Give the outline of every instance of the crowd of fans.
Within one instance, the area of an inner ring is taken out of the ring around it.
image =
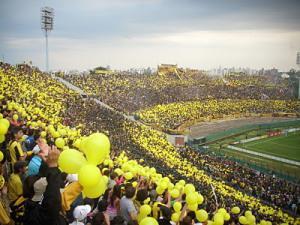
[[[238,163],[232,162],[223,158],[213,157],[195,152],[187,147],[178,149],[183,157],[187,159],[195,165],[199,165],[199,168],[203,169],[214,177],[222,180],[226,180],[232,186],[237,187],[256,197],[258,197],[280,207],[290,210],[299,204],[298,195],[299,197],[299,187],[297,186],[279,179],[275,179],[271,176],[264,177],[266,176],[263,174],[258,174],[251,170],[243,167],[240,167]],[[133,146],[130,145],[130,141],[127,143],[128,137],[122,128],[124,120],[121,115],[114,114],[109,110],[105,109],[93,101],[89,100],[86,101],[82,100],[73,106],[75,107],[69,109],[69,114],[66,114],[69,119],[76,124],[81,123],[85,124],[87,130],[91,130],[95,131],[100,130],[104,131],[112,137],[115,149],[126,150],[124,149],[132,150]],[[256,185],[252,182],[257,179],[262,180],[265,185]],[[272,189],[269,194],[265,194],[265,190]],[[79,110],[82,106],[88,110],[84,111]],[[285,188],[278,189],[278,185]],[[256,179],[252,179],[256,174]],[[247,179],[249,175],[251,179]],[[275,186],[272,188],[272,183]]]
[[[163,77],[154,74],[150,75],[133,75],[124,73],[120,73],[105,75],[65,75],[61,74],[62,77],[79,87],[91,96],[94,96],[116,109],[127,113],[131,113],[143,109],[161,104],[166,104],[184,101],[193,101],[209,99],[283,99],[281,100],[291,99],[292,93],[287,81],[281,78],[275,80],[270,80],[265,76],[250,76],[246,75],[236,76],[228,76],[224,78],[218,78],[209,76],[199,72],[190,76],[186,76],[181,80],[172,76],[167,76]]]
[[[187,159],[199,168],[203,169],[209,174],[216,179],[225,181],[229,185],[250,195],[287,210],[291,211],[295,214],[299,214],[300,192],[299,184],[292,183],[282,179],[279,179],[274,176],[267,175],[243,166],[239,165],[239,163],[230,160],[223,157],[212,156],[208,154],[197,152],[187,147],[177,149],[182,157]]]
[[[96,131],[98,129],[108,133],[112,138],[112,143],[116,151],[126,150],[131,158],[144,158],[148,163],[153,162],[152,166],[158,167],[166,164],[167,158],[170,158],[170,154],[176,154],[170,159],[172,164],[158,168],[158,171],[166,175],[173,175],[175,171],[176,165],[180,165],[180,162],[175,162],[176,158],[183,162],[185,160],[197,166],[199,170],[203,170],[215,179],[222,181],[226,181],[227,184],[246,193],[288,210],[296,212],[299,205],[299,186],[282,180],[261,174],[256,174],[256,179],[259,178],[264,185],[263,186],[253,183],[253,179],[246,180],[249,177],[254,178],[255,172],[238,164],[222,158],[213,157],[195,152],[188,148],[184,148],[176,149],[167,142],[164,136],[155,131],[132,124],[128,121],[124,124],[124,118],[120,115],[102,107],[91,100],[82,100],[77,105],[69,111],[73,113],[68,115],[72,121],[84,122],[86,130],[91,130]],[[176,179],[187,177],[190,172],[186,172],[192,167],[187,167],[183,174],[175,173]],[[86,111],[80,110],[82,106],[86,107]],[[204,190],[210,190],[210,187],[205,186]],[[161,159],[165,159],[160,163],[156,162]],[[178,151],[180,154],[179,156],[174,152]],[[282,189],[278,189],[278,185],[281,185]],[[75,112],[81,112],[78,114],[74,113]]]
[[[198,121],[202,119],[203,121],[208,118],[213,119],[221,118],[225,115],[239,115],[239,117],[250,115],[260,115],[266,113],[274,113],[283,112],[296,114],[300,112],[300,101],[274,100],[254,100],[250,99],[238,100],[222,100],[212,100],[188,102],[178,102],[165,105],[158,105],[148,109],[142,110],[136,113],[137,117],[145,122],[145,123],[158,125],[164,129],[176,129],[180,125],[188,121]]]
[[[148,214],[161,224],[174,224],[178,221],[182,224],[201,223],[198,207],[205,210],[214,224],[243,224],[254,217],[261,224],[270,224],[266,220],[276,223],[282,222],[295,223],[300,222],[277,207],[288,208],[295,203],[299,209],[299,186],[274,178],[262,174],[260,179],[254,176],[252,171],[233,163],[209,156],[188,154],[189,149],[176,149],[167,142],[163,134],[149,128],[127,120],[120,114],[105,108],[88,99],[84,100],[55,81],[38,71],[25,70],[24,67],[17,69],[8,65],[0,65],[4,69],[1,73],[1,115],[10,120],[10,127],[1,148],[4,153],[2,173],[8,183],[1,186],[4,200],[7,186],[11,213],[9,214],[5,209],[6,204],[2,202],[3,209],[0,213],[1,223],[6,224],[13,219],[16,223],[33,224],[129,224],[154,225],[153,220],[143,223],[143,204],[151,206]],[[57,168],[57,160],[60,153],[53,144],[58,137],[64,138],[66,145],[76,149],[75,143],[81,136],[96,131],[106,133],[110,138],[112,145],[111,158],[116,159],[114,164],[103,164],[99,166],[104,175],[110,176],[105,194],[98,199],[88,199],[80,194],[82,189],[74,177],[60,172]],[[204,197],[203,203],[199,200],[196,209],[189,206],[184,189],[185,183],[181,179],[194,184]],[[166,183],[170,179],[178,188],[181,194],[177,197],[172,197],[172,186],[162,192],[159,188],[161,180],[157,180],[161,175],[157,174],[154,169],[148,167],[155,167],[157,171],[168,178],[163,178]],[[262,188],[250,182],[247,178],[254,178],[260,180]],[[144,167],[137,166],[136,160],[128,162],[128,158],[139,160]],[[174,205],[179,205],[175,202],[180,202],[183,206],[179,213]],[[261,202],[259,198],[269,201],[271,207]],[[233,207],[237,207],[242,210],[238,213]],[[196,161],[196,157],[201,158],[200,162]],[[255,190],[250,191],[249,184]],[[151,171],[151,176],[144,171]],[[282,189],[277,188],[280,184]],[[243,193],[239,189],[248,193]]]

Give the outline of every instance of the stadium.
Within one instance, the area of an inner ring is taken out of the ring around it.
[[[243,224],[247,225],[300,224],[300,71],[250,73],[243,71],[229,71],[220,76],[201,69],[193,69],[176,64],[162,63],[152,70],[121,70],[98,65],[83,72],[48,70],[48,56],[45,70],[32,63],[11,63],[4,60],[0,61],[0,191],[0,224],[33,225],[39,224],[54,225],[72,224],[85,225],[224,225]],[[46,30],[52,30],[54,24],[43,21],[43,15],[49,16],[53,11],[49,8],[42,8],[42,24]]]

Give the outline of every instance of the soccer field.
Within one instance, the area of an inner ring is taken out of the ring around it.
[[[280,136],[272,137],[268,138],[239,145],[241,147],[245,148],[245,149],[263,153],[292,160],[299,161],[300,161],[300,132],[296,132],[298,133],[294,133],[287,135],[289,136]]]

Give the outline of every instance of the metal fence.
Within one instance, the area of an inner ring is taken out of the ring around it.
[[[221,150],[223,146],[218,144],[223,140],[227,142],[229,140],[236,141],[240,139],[241,135],[245,134],[249,137],[261,135],[269,130],[282,129],[286,129],[291,128],[300,127],[300,118],[295,120],[284,121],[278,122],[247,125],[239,128],[235,128],[213,134],[206,137],[206,143],[211,143],[218,142],[214,144],[210,144],[209,150],[203,145],[188,143],[192,148],[198,151],[207,152],[210,154],[216,154],[216,155],[228,158],[241,164],[266,174],[275,175],[283,179],[298,183],[300,183],[299,174],[289,172],[283,168],[280,170],[272,168],[269,163],[258,162],[255,160],[249,160],[249,158],[244,158],[241,156],[237,156],[225,154],[225,152]],[[253,134],[249,135],[250,131]]]
[[[259,163],[254,160],[250,162],[247,158],[243,159],[242,157],[236,157],[232,155],[228,155],[219,149],[210,147],[210,151],[207,151],[208,154],[212,154],[217,156],[226,158],[233,161],[257,171],[259,171],[265,174],[274,175],[277,177],[296,183],[300,183],[299,175],[296,173],[289,173],[283,169],[282,171],[271,169],[271,168],[268,163]]]

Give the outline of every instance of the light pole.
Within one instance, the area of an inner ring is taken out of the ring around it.
[[[298,68],[300,68],[300,52],[297,52],[296,65],[297,63]],[[298,76],[297,80],[298,78],[298,99],[300,99],[300,79]]]
[[[46,40],[46,72],[50,71],[49,70],[49,65],[48,48],[48,31],[49,33],[52,29],[53,31],[54,12],[54,9],[49,7],[43,7],[41,10],[41,29],[44,31]]]

